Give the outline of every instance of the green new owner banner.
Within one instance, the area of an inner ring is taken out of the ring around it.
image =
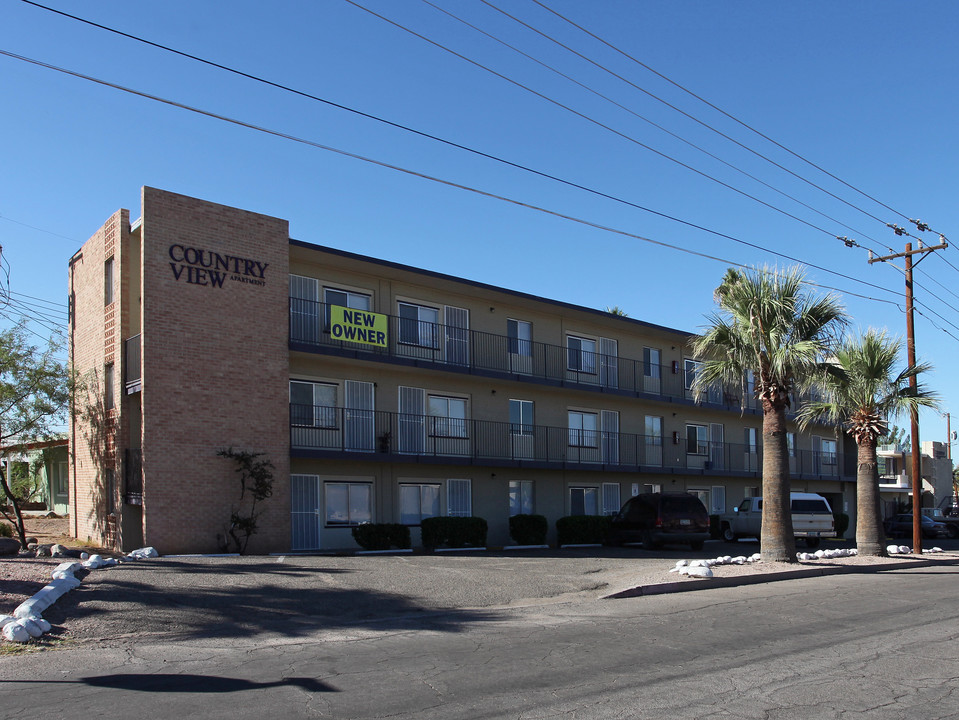
[[[386,315],[348,308],[334,305],[330,307],[330,332],[335,339],[387,348],[388,317]]]

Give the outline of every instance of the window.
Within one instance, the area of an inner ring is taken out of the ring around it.
[[[711,491],[711,496],[712,506],[707,506],[711,515],[724,514],[726,511],[726,491],[725,486],[712,486]]]
[[[645,440],[646,464],[651,465],[661,465],[663,460],[663,418],[656,416],[645,416]]]
[[[428,399],[428,411],[430,419],[430,435],[439,437],[467,438],[466,416],[466,400],[462,398],[455,398],[431,395]]]
[[[620,499],[620,487],[619,483],[603,483],[602,487],[603,515],[612,515],[617,513],[622,506]]]
[[[594,487],[572,487],[569,489],[570,503],[570,515],[598,515],[598,488]]]
[[[746,454],[756,454],[758,451],[758,430],[755,428],[744,428],[744,446]]]
[[[823,465],[837,465],[837,444],[836,440],[823,438],[821,440],[821,460]]]
[[[56,464],[57,472],[56,491],[57,495],[65,496],[68,495],[68,466],[67,462],[59,462]]]
[[[597,426],[597,417],[596,413],[583,412],[568,410],[569,446],[574,447],[583,447],[594,448],[598,447]]]
[[[291,421],[293,425],[333,429],[338,428],[337,415],[336,385],[304,381],[298,381],[290,380]]]
[[[796,432],[787,432],[786,436],[787,454],[789,458],[796,458]]]
[[[468,479],[449,479],[447,482],[447,515],[453,517],[470,517],[472,514],[471,503],[471,481]]]
[[[569,370],[592,374],[596,374],[596,344],[595,340],[587,339],[574,336],[567,336],[567,367]]]
[[[326,504],[326,524],[330,526],[352,526],[372,522],[372,486],[368,483],[356,483],[330,482],[325,484]]]
[[[111,410],[115,408],[115,394],[114,390],[115,378],[115,366],[111,363],[104,366],[104,406],[106,410]]]
[[[532,344],[531,340],[532,330],[532,326],[531,322],[509,319],[507,320],[508,350],[509,353],[528,357],[532,357]]]
[[[401,484],[399,497],[400,503],[400,523],[407,525],[419,525],[424,518],[439,516],[440,500],[440,486],[436,484]]]
[[[109,305],[114,302],[114,259],[112,256],[104,262],[104,297],[105,305]]]
[[[692,390],[702,363],[699,361],[687,358],[684,362],[685,372],[685,390]]]
[[[325,328],[328,332],[330,327],[331,306],[338,306],[353,309],[371,311],[371,296],[368,294],[330,288],[324,288],[325,316]]]
[[[438,309],[403,302],[398,303],[399,311],[399,343],[430,348],[439,348],[439,336],[437,330],[439,319]]]
[[[695,455],[707,455],[708,451],[708,427],[704,425],[687,424],[686,428],[687,440],[687,453]]]
[[[509,404],[509,412],[510,432],[515,435],[531,435],[535,432],[533,428],[534,422],[534,401],[510,399]]]
[[[661,357],[660,350],[647,347],[644,347],[643,353],[644,377],[659,379],[661,376]]]
[[[534,510],[533,497],[533,481],[509,481],[509,515],[512,516],[520,514],[533,514]]]
[[[698,498],[705,508],[710,508],[710,491],[705,489],[688,489],[687,492],[692,495]]]
[[[109,515],[114,514],[116,507],[116,483],[115,470],[111,468],[104,469],[104,493],[105,513]]]

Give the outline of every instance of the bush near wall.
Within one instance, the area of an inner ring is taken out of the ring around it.
[[[834,515],[835,529],[837,534],[837,538],[842,538],[849,527],[850,519],[848,514],[840,512],[836,512]]]
[[[365,550],[371,551],[382,550],[388,550],[394,547],[401,549],[411,549],[411,540],[409,527],[399,524],[384,523],[376,524],[368,523],[352,528],[352,536],[359,546]]]
[[[609,529],[610,519],[606,516],[566,516],[558,519],[556,525],[559,545],[574,544],[594,544],[604,542]]]
[[[424,548],[434,549],[440,547],[460,548],[465,547],[486,547],[488,525],[485,519],[478,517],[433,517],[422,520],[421,525],[421,537]]]
[[[713,540],[721,538],[720,521],[720,515],[709,515],[710,527],[710,536]]]
[[[509,517],[509,535],[519,545],[545,545],[548,531],[548,522],[546,516],[534,514],[520,514]]]

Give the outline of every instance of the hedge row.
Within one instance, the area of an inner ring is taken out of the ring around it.
[[[607,516],[567,516],[558,519],[556,524],[557,532],[557,541],[560,546],[570,544],[596,544],[605,542],[611,519]]]
[[[352,536],[359,546],[365,550],[371,551],[388,550],[393,548],[404,549],[411,549],[411,540],[409,528],[405,525],[385,523],[373,524],[368,523],[352,528]]]
[[[488,527],[486,519],[478,517],[432,517],[421,520],[421,537],[423,546],[429,549],[441,547],[459,548],[466,547],[485,547],[486,543]]]

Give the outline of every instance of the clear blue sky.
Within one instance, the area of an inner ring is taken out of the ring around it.
[[[883,327],[904,335],[904,275],[886,264],[869,265],[864,248],[847,249],[835,236],[847,236],[879,251],[902,250],[906,241],[884,226],[917,217],[959,243],[956,197],[959,4],[952,2],[663,2],[544,0],[545,5],[848,183],[844,185],[749,131],[530,0],[432,0],[440,7],[580,82],[573,83],[420,0],[363,0],[360,4],[470,59],[459,58],[343,0],[311,2],[48,2],[55,8],[531,168],[758,246],[750,247],[263,84],[185,59],[16,0],[0,4],[0,49],[265,128],[682,248],[749,265],[789,264],[770,250],[844,274],[848,279],[810,268],[810,280],[839,289],[856,327]],[[726,265],[185,111],[0,55],[2,162],[0,176],[0,243],[13,301],[49,308],[64,322],[67,260],[113,211],[126,206],[137,217],[140,186],[148,185],[288,219],[293,237],[596,308],[617,305],[636,318],[691,331],[701,328]],[[924,258],[917,271],[917,347],[938,368],[930,378],[951,411],[959,391],[954,359],[959,351],[959,245]],[[655,95],[840,198],[832,197],[650,97]],[[921,438],[945,440],[945,419],[925,413]],[[497,11],[495,5],[593,61],[594,65]],[[672,137],[638,115],[683,138]]]

